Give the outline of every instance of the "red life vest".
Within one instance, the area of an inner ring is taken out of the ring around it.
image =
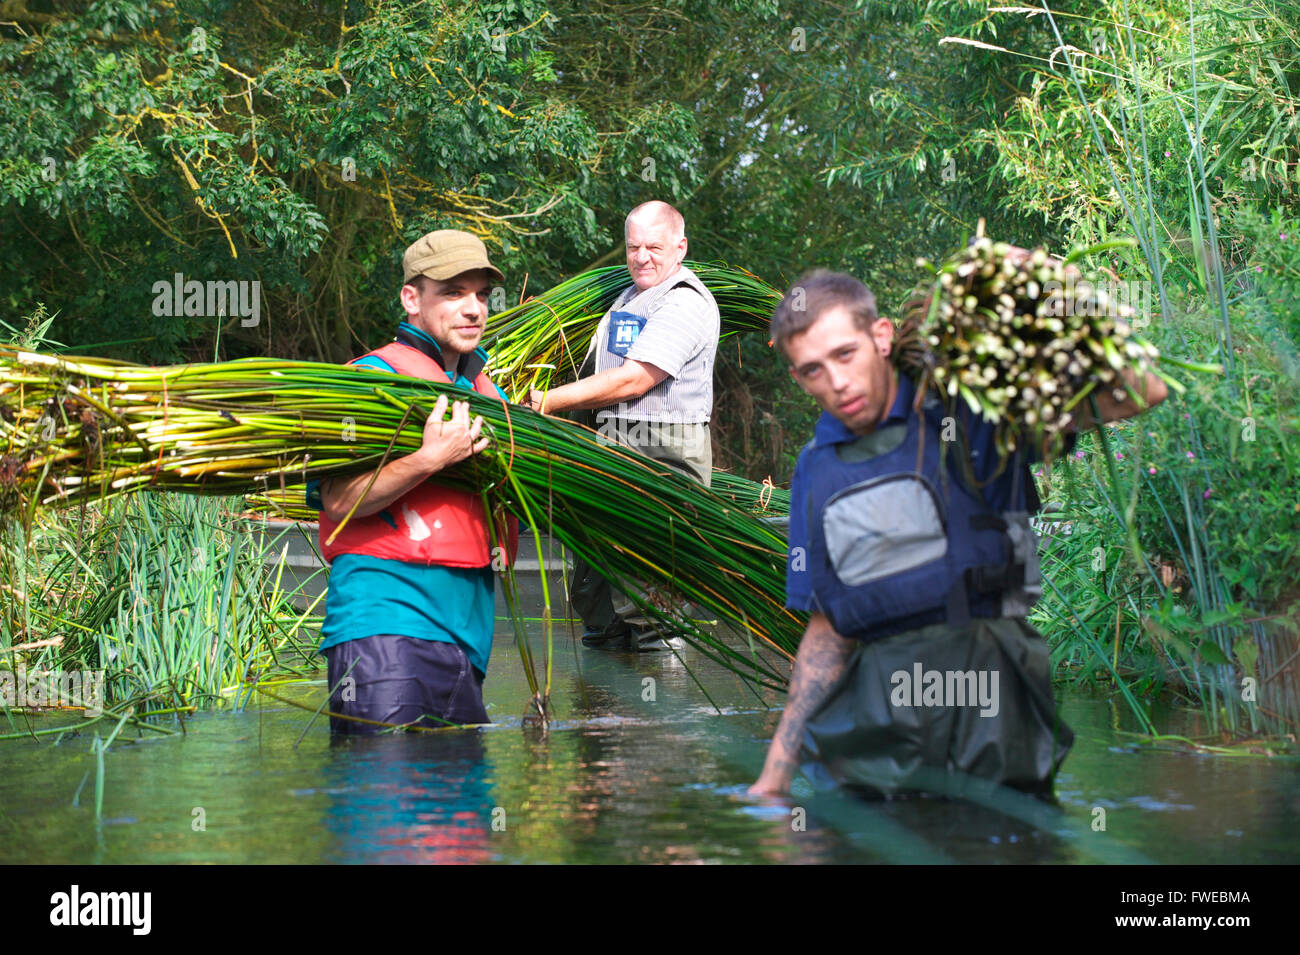
[[[330,545],[325,544],[338,524],[322,511],[319,520],[319,539],[324,560],[329,563],[340,553],[354,553],[418,564],[460,567],[482,567],[493,563],[487,515],[479,495],[438,485],[427,479],[379,512],[363,517],[353,516]],[[376,356],[388,363],[397,373],[427,380],[448,381],[447,372],[435,361],[410,345],[392,342],[361,357]],[[505,544],[507,561],[514,562],[518,547],[519,527],[516,517],[508,517],[497,524],[497,545]],[[500,396],[487,374],[480,372],[472,384],[478,393],[495,398]]]

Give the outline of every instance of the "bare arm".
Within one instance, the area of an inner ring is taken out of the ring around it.
[[[483,418],[469,419],[468,402],[453,402],[451,419],[444,420],[448,402],[446,395],[441,395],[425,423],[421,448],[416,452],[388,462],[380,470],[364,500],[354,513],[353,517],[363,517],[379,512],[433,474],[485,449],[490,441],[487,437],[479,438]],[[324,512],[332,520],[339,521],[347,514],[365,489],[374,471],[353,476],[322,479],[320,490]]]
[[[1100,388],[1095,391],[1098,410],[1104,423],[1135,416],[1144,412],[1165,400],[1169,390],[1162,379],[1150,372],[1145,372],[1143,378],[1139,379],[1137,374],[1132,368],[1126,368],[1121,374],[1131,389],[1144,399],[1145,405],[1137,404],[1130,395],[1126,395],[1123,401],[1116,401],[1109,388]],[[1090,405],[1086,399],[1072,410],[1076,421],[1066,430],[1080,430],[1092,427],[1094,423]]]
[[[1111,394],[1111,389],[1100,389],[1096,392],[1098,409],[1103,423],[1136,416],[1162,402],[1167,396],[1167,386],[1159,377],[1146,371],[1140,381],[1134,369],[1127,368],[1121,373],[1124,380],[1133,391],[1144,398],[1145,404],[1138,404],[1129,395],[1122,401],[1116,401]],[[1075,420],[1067,431],[1088,429],[1094,425],[1090,404],[1084,401],[1073,412]],[[1014,246],[1007,257],[1021,263],[1031,255],[1031,251]],[[1079,279],[1082,274],[1074,265],[1066,266],[1066,274]],[[1103,269],[1113,278],[1118,278],[1110,269]]]
[[[626,360],[623,365],[547,391],[532,390],[528,403],[533,409],[549,413],[556,413],[564,411],[603,408],[644,394],[668,376],[664,370],[650,363],[636,360]]]
[[[785,794],[798,764],[798,755],[807,721],[842,676],[857,641],[840,636],[823,614],[813,613],[802,639],[796,658],[786,706],[769,750],[761,775],[749,791],[753,795]]]

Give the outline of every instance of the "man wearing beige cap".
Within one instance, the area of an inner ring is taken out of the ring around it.
[[[491,650],[494,614],[493,541],[501,543],[512,561],[518,537],[517,521],[488,516],[478,494],[444,488],[426,479],[487,447],[480,416],[470,420],[468,401],[451,401],[443,394],[426,421],[420,450],[385,463],[378,471],[309,483],[308,502],[320,510],[321,553],[332,567],[320,650],[328,659],[332,732],[373,734],[386,724],[438,726],[489,722],[481,693]],[[486,323],[490,290],[504,275],[490,263],[483,242],[469,233],[443,229],[423,236],[406,250],[400,300],[406,314],[393,341],[352,361],[353,365],[418,377],[504,400],[504,394],[482,373],[488,356],[479,345]]]

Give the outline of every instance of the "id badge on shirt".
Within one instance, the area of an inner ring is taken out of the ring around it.
[[[624,357],[639,335],[647,320],[644,316],[637,315],[629,312],[615,311],[610,314],[607,349],[611,353]]]

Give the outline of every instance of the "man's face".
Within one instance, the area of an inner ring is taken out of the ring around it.
[[[445,352],[462,355],[472,353],[481,340],[488,315],[488,302],[491,289],[491,273],[483,268],[462,273],[450,279],[442,281],[426,278],[422,293],[412,285],[404,285],[401,290],[401,300],[411,323],[434,338]]]
[[[794,378],[822,409],[830,413],[856,434],[868,434],[883,420],[896,397],[896,380],[893,368],[887,357],[892,346],[893,324],[888,318],[878,318],[867,332],[859,327],[846,307],[836,306],[825,311],[806,329],[790,337],[784,347]]]
[[[643,291],[662,282],[674,273],[686,255],[687,241],[685,237],[675,238],[672,227],[666,217],[634,216],[627,224],[625,236],[628,271],[638,290]]]

